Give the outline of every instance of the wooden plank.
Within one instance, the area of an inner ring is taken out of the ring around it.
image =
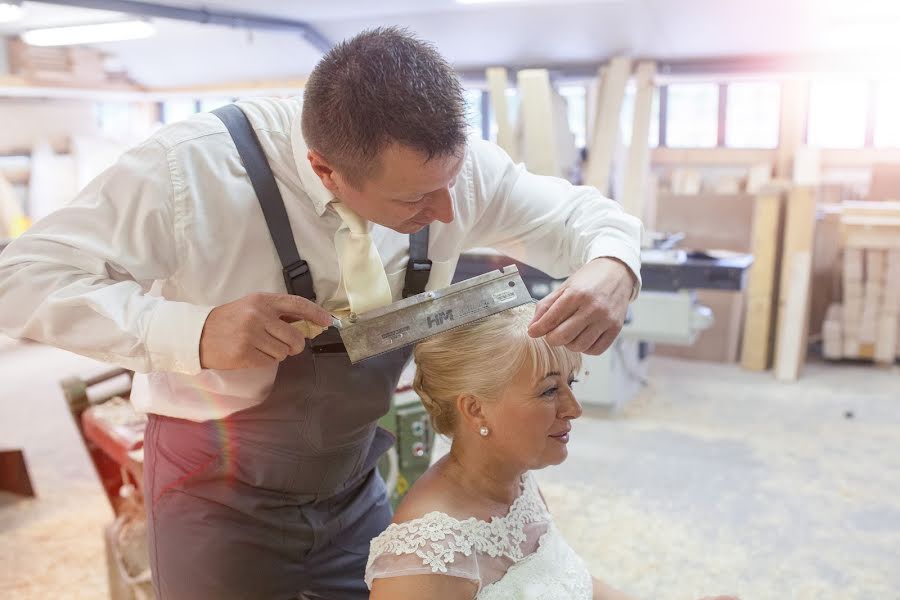
[[[880,317],[877,340],[875,344],[874,357],[875,361],[882,364],[894,364],[898,351],[898,317],[896,314],[890,315],[885,314]]]
[[[755,194],[762,192],[764,187],[770,183],[772,179],[772,165],[768,163],[762,163],[751,166],[748,170],[745,186],[746,193]]]
[[[682,148],[658,147],[651,150],[651,161],[653,165],[670,167],[689,166],[709,167],[722,166],[736,167],[741,166],[749,168],[762,163],[771,164],[776,158],[776,150],[733,148]]]
[[[832,303],[841,300],[841,282],[840,209],[840,204],[823,205],[819,203],[821,218],[817,221],[814,240],[809,336],[815,336],[821,333],[827,310]],[[821,187],[817,191],[817,197],[821,200]]]
[[[900,216],[900,201],[844,201],[841,205],[841,213],[845,216],[877,216],[896,217]]]
[[[513,127],[510,120],[506,95],[506,90],[508,86],[508,74],[506,69],[501,67],[492,67],[485,70],[492,109],[498,129],[497,138],[497,143],[514,160],[518,160],[518,154]]]
[[[774,368],[776,378],[782,381],[794,381],[798,379],[800,371],[804,362],[807,349],[807,329],[811,268],[811,256],[809,252],[794,252],[788,258],[788,287],[781,307]]]
[[[703,187],[703,175],[699,170],[691,168],[676,168],[671,170],[670,179],[670,189],[673,194],[682,195],[699,195]]]
[[[887,252],[887,262],[885,272],[884,294],[882,310],[882,315],[895,315],[900,313],[900,250],[891,250]]]
[[[846,248],[851,248],[896,249],[900,248],[900,228],[870,226],[860,227],[855,227],[842,224],[842,245]]]
[[[696,195],[679,195],[667,193],[659,193],[657,199],[656,229],[660,231],[685,233],[685,238],[682,244],[683,248],[709,250],[714,249],[747,252],[753,252],[753,225],[756,197],[748,194],[730,195],[702,194]]]
[[[872,169],[872,177],[868,197],[872,200],[900,200],[900,165],[889,163],[876,163]]]
[[[856,358],[867,360],[874,360],[875,356],[875,344],[871,343],[860,342],[858,348],[858,353]]]
[[[655,62],[640,62],[636,69],[635,80],[636,88],[632,134],[629,146],[625,177],[621,202],[625,212],[642,219],[645,215],[645,199],[649,168],[649,134],[652,111],[652,102],[655,89],[654,79],[656,72]]]
[[[598,188],[602,193],[607,194],[609,190],[609,176],[613,154],[618,137],[621,110],[625,89],[631,73],[631,60],[626,57],[614,57],[605,68],[597,104],[597,113],[594,120],[595,125],[589,149],[589,157],[585,175],[585,183]]]
[[[777,177],[787,179],[793,176],[793,163],[797,148],[804,144],[807,119],[809,88],[809,82],[798,79],[787,79],[782,84],[779,141],[776,153],[776,166],[775,173]]]
[[[806,357],[811,283],[812,257],[816,219],[816,203],[812,187],[796,187],[790,194],[787,202],[783,257],[779,289],[779,299],[774,368],[776,378],[783,381],[793,381],[798,378]]]
[[[842,242],[845,247],[880,249],[900,248],[900,202],[847,201],[842,203],[841,228]]]
[[[520,97],[520,110],[523,138],[523,142],[520,148],[520,157],[532,173],[543,175],[560,176],[560,171],[557,156],[557,146],[554,128],[552,91],[548,71],[544,69],[526,69],[518,72],[518,86]]]
[[[769,194],[758,197],[755,202],[752,231],[752,252],[755,260],[749,272],[747,291],[747,311],[744,323],[741,356],[741,364],[745,369],[759,371],[768,369],[771,360],[774,338],[774,311],[777,301],[777,271],[781,238],[783,203],[780,194]]]

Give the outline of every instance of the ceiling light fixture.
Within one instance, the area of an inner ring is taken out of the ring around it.
[[[4,2],[0,2],[0,23],[6,23],[15,21],[21,19],[24,15],[24,10],[21,5],[21,0],[9,0]]]
[[[30,45],[39,46],[57,46],[86,44],[141,39],[153,36],[156,32],[155,28],[150,22],[136,20],[95,24],[46,28],[32,30],[24,32],[21,36],[22,40]]]
[[[521,2],[524,0],[455,0],[460,4],[493,4],[508,3]]]

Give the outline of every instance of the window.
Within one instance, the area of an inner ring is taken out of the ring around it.
[[[565,99],[567,106],[567,119],[569,127],[575,139],[575,145],[578,149],[586,147],[587,132],[587,123],[586,100],[587,91],[585,86],[581,85],[564,85],[559,87],[559,94]]]
[[[878,83],[876,90],[874,124],[874,146],[879,147],[900,147],[900,80],[882,81]]]
[[[811,83],[810,94],[808,131],[808,142],[810,146],[830,148],[862,148],[865,143],[868,108],[868,83],[864,80],[818,80]]]
[[[624,96],[620,118],[620,129],[622,133],[622,140],[625,145],[630,145],[632,137],[634,119],[636,90],[633,82],[629,82]],[[659,145],[660,102],[659,95],[659,89],[657,86],[654,91],[651,107],[650,128],[649,126],[648,141],[649,147],[654,148]]]
[[[131,131],[132,112],[130,104],[125,102],[99,102],[96,106],[96,111],[98,122],[99,130],[103,135],[115,138],[124,136]]]
[[[725,143],[727,147],[742,148],[776,148],[778,144],[780,111],[780,87],[777,83],[765,82],[743,82],[728,84],[726,103],[726,122]]]
[[[197,102],[193,99],[176,99],[163,102],[162,118],[164,123],[168,124],[183,120],[193,115],[197,112]]]
[[[718,138],[718,109],[719,85],[714,83],[686,83],[668,85],[668,106],[666,136],[668,147],[716,147]]]
[[[482,127],[483,120],[482,107],[482,90],[478,89],[466,89],[464,92],[464,98],[466,106],[466,116],[468,124],[469,134],[482,137],[483,128]]]
[[[216,109],[231,103],[233,101],[229,98],[206,98],[200,100],[200,112],[210,112]]]

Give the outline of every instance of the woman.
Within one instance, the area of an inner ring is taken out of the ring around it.
[[[571,388],[581,364],[580,355],[527,335],[535,305],[525,305],[440,335],[419,344],[415,352],[417,371],[414,386],[431,416],[436,431],[452,438],[452,449],[417,481],[396,511],[392,525],[372,541],[366,573],[372,600],[399,600],[409,598],[464,599],[628,600],[627,596],[592,578],[586,567],[557,530],[530,471],[563,462],[566,457],[571,421],[582,414]]]

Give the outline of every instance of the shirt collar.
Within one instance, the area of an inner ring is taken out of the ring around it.
[[[291,144],[295,162],[301,184],[311,200],[318,216],[322,216],[326,210],[328,204],[335,199],[334,195],[325,187],[320,178],[314,171],[307,157],[308,148],[302,135],[300,120],[301,111],[298,111],[291,124]]]

